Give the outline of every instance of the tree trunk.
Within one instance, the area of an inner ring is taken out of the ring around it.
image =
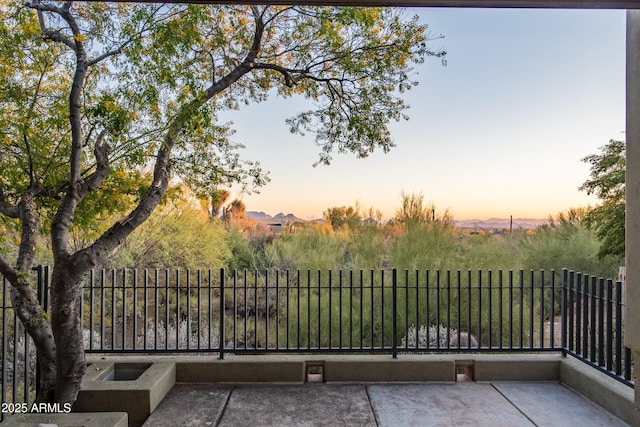
[[[74,270],[79,270],[69,261],[55,266],[52,273],[51,296],[51,318],[55,340],[57,348],[56,355],[56,372],[55,401],[61,403],[74,403],[80,390],[82,378],[86,370],[86,366],[80,310],[82,285],[85,273]]]
[[[56,376],[56,346],[53,337],[52,329],[46,313],[42,310],[28,281],[19,279],[11,288],[10,292],[13,310],[21,321],[27,332],[32,338],[36,347],[41,377],[41,386],[37,393],[37,401],[41,402],[52,401],[54,393],[55,380]],[[26,275],[23,274],[20,278],[27,279]]]

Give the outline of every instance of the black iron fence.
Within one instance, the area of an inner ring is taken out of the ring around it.
[[[387,353],[395,357],[403,353],[469,352],[536,352],[559,351],[580,359],[632,387],[633,360],[630,351],[623,346],[623,292],[621,283],[569,271],[431,271],[427,270],[311,271],[188,271],[168,270],[104,270],[91,272],[83,289],[82,311],[86,352],[115,353],[216,352],[222,359],[226,354],[301,353]],[[36,380],[34,347],[10,308],[8,283],[3,279],[0,317],[2,322],[2,402],[28,401],[32,396]],[[48,267],[39,267],[33,279],[46,308],[48,292]]]

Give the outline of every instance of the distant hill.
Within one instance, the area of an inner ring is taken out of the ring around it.
[[[487,220],[477,220],[475,219],[459,221],[454,221],[456,227],[468,229],[509,229],[510,225],[510,219],[491,218]],[[522,229],[524,230],[531,229],[535,229],[541,225],[548,223],[548,220],[538,219],[530,219],[519,218],[513,219],[513,223],[512,225],[514,230]]]
[[[481,229],[485,230],[498,229],[509,229],[509,219],[495,218],[491,218],[487,220],[472,219],[468,220],[454,220],[455,227],[466,229]],[[322,222],[322,219],[317,219],[310,221],[300,218],[291,213],[287,214],[279,213],[273,216],[261,211],[247,211],[246,215],[256,221],[266,223],[278,223],[282,224],[300,222]],[[541,219],[518,218],[513,220],[513,230],[521,229],[525,230],[530,229],[535,229],[541,225],[548,223],[547,219]]]
[[[269,223],[286,223],[305,222],[309,221],[300,218],[291,213],[287,214],[279,213],[274,216],[272,216],[264,212],[248,211],[244,214],[256,221],[260,222]]]

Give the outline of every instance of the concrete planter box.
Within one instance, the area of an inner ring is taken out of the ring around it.
[[[88,412],[105,411],[124,412],[128,413],[128,421],[130,426],[141,425],[175,384],[175,362],[165,362],[142,363],[118,361],[118,362],[101,361],[92,363],[87,367],[87,372],[82,382],[81,390],[73,407],[73,412]]]

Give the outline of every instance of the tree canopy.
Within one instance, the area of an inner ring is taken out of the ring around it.
[[[329,164],[333,153],[351,152],[362,158],[377,149],[387,151],[394,145],[388,127],[389,122],[407,118],[401,94],[416,84],[412,66],[428,57],[443,57],[446,52],[430,50],[428,30],[414,17],[406,17],[402,10],[289,6],[227,6],[213,5],[27,1],[1,0],[0,11],[0,225],[16,234],[16,240],[0,236],[0,272],[12,283],[11,304],[37,346],[43,381],[38,400],[74,401],[85,369],[78,308],[82,281],[88,271],[110,257],[149,216],[166,195],[172,177],[177,176],[201,196],[210,197],[222,185],[238,183],[255,189],[269,180],[259,163],[240,158],[241,145],[231,140],[232,126],[218,121],[218,113],[249,103],[265,101],[270,94],[285,97],[302,96],[309,100],[310,108],[287,120],[292,132],[312,132],[320,149],[318,163]],[[41,234],[48,235],[53,258],[50,317],[39,306],[27,278],[35,259],[36,241]],[[78,231],[91,230],[79,248],[71,244],[71,236]]]
[[[625,141],[610,140],[608,144],[601,148],[601,153],[587,156],[582,160],[591,165],[590,178],[583,183],[580,189],[590,194],[594,194],[603,202],[588,212],[585,218],[587,225],[593,228],[601,242],[598,256],[602,258],[609,255],[624,258],[625,252],[625,174],[626,166]]]

